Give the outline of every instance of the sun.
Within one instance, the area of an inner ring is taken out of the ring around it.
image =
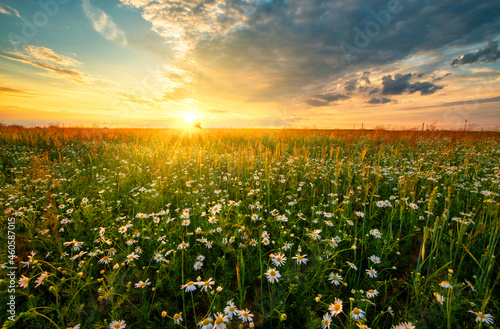
[[[182,117],[185,121],[189,123],[193,123],[198,117],[196,114],[190,113],[185,113],[187,114],[183,114]]]

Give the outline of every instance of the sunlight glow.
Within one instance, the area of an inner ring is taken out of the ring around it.
[[[198,117],[196,114],[190,113],[185,113],[187,114],[183,114],[182,117],[185,121],[189,123],[193,123]]]

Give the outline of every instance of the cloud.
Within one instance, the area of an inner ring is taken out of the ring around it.
[[[21,17],[17,10],[9,6],[5,5],[4,5],[0,3],[0,14],[13,15],[17,16],[17,17],[21,18]]]
[[[412,77],[412,73],[401,75],[403,74],[396,74],[394,78],[390,75],[383,76],[382,81],[383,87],[382,94],[387,95],[400,95],[406,93],[412,94],[420,90],[420,95],[427,95],[434,94],[438,90],[442,89],[444,86],[439,86],[434,84],[430,82],[421,82],[409,83]]]
[[[29,64],[33,66],[38,67],[55,74],[58,77],[69,77],[78,82],[86,84],[90,83],[91,78],[73,67],[82,66],[82,63],[77,60],[67,56],[57,54],[51,49],[46,47],[29,45],[20,48],[20,50],[15,52],[9,52],[5,51],[5,55],[0,55],[5,58]]]
[[[430,82],[417,82],[415,83],[410,85],[408,91],[409,94],[412,94],[418,91],[420,91],[421,95],[429,95],[433,94],[438,90],[443,89],[443,86],[436,85]]]
[[[489,43],[486,47],[479,49],[474,53],[469,53],[465,54],[459,58],[453,59],[450,66],[464,65],[468,64],[481,63],[491,63],[495,61],[500,58],[500,49],[498,49],[498,41],[489,42]]]
[[[29,93],[25,90],[13,88],[2,86],[0,86],[0,93],[21,93],[19,94]]]
[[[125,34],[113,21],[105,12],[98,8],[91,5],[89,0],[83,0],[82,4],[85,15],[89,18],[92,24],[94,29],[106,38],[106,39],[115,41],[123,45],[127,45],[127,39]]]
[[[432,73],[440,70],[440,65],[450,65],[445,55],[451,45],[456,48],[469,47],[488,36],[498,35],[499,7],[491,1],[463,0],[458,7],[455,0],[425,1],[399,1],[403,11],[392,15],[387,26],[381,26],[373,15],[387,9],[388,0],[358,0],[347,2],[328,0],[305,1],[301,0],[222,0],[200,1],[185,0],[167,1],[139,0],[121,0],[122,4],[141,13],[143,19],[151,24],[151,30],[172,46],[176,54],[172,58],[186,71],[191,72],[193,80],[176,90],[179,95],[218,94],[225,90],[230,97],[251,102],[280,102],[284,106],[328,106],[331,102],[310,95],[323,95],[333,91],[354,98],[361,94],[373,96],[380,92],[372,87],[374,76],[379,76],[381,71],[395,68],[407,59],[430,54],[437,59],[426,66],[426,75],[404,84],[405,80],[385,88],[387,95],[409,93],[411,85],[418,81],[422,84],[413,85],[411,92],[426,95],[434,93],[443,87],[424,83],[431,80]],[[364,31],[369,24],[379,24],[380,30],[365,47],[355,47],[356,28]],[[347,43],[356,48],[351,62],[347,64],[341,43]],[[401,72],[421,72],[425,71],[413,68]]]
[[[313,96],[311,99],[306,100],[306,104],[316,107],[326,106],[330,105],[330,103],[342,100],[346,100],[351,98],[352,97],[346,95],[335,93],[328,93],[326,94]]]
[[[373,97],[366,103],[373,104],[382,104],[393,103],[397,103],[397,100],[392,99],[384,97],[379,98]]]

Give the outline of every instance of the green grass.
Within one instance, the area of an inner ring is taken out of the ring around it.
[[[81,328],[109,328],[112,321],[125,321],[127,328],[194,328],[205,319],[215,320],[218,312],[223,313],[231,300],[238,310],[248,310],[253,316],[252,326],[266,328],[322,328],[325,315],[336,298],[343,301],[343,312],[332,317],[330,328],[356,328],[363,323],[372,328],[390,328],[409,321],[417,328],[477,328],[491,326],[486,322],[477,322],[471,311],[492,315],[496,324],[500,310],[500,266],[495,256],[499,254],[500,139],[498,134],[439,132],[237,131],[170,132],[149,130],[29,129],[0,128],[0,232],[7,232],[9,218],[15,218],[17,279],[30,278],[26,288],[16,287],[16,322],[4,320],[4,328],[66,328],[81,324]],[[0,319],[5,319],[9,280],[4,275],[0,284]],[[215,282],[204,292],[200,283],[193,292],[185,292],[180,286],[210,280]],[[225,324],[227,328],[249,327],[236,313]],[[10,267],[6,246],[0,252],[0,263]],[[266,275],[272,268],[280,274],[279,280],[271,283]],[[364,318],[356,321],[350,312],[356,308],[364,312]],[[272,262],[278,252],[287,259],[279,267]],[[329,281],[331,273],[343,277],[338,286]],[[307,263],[297,265],[296,254],[306,257]],[[1,234],[0,245],[7,246],[7,233]],[[203,259],[200,269],[193,268],[200,255]],[[174,315],[181,314],[183,321],[175,325]],[[147,283],[143,289],[134,287],[142,281]],[[139,257],[127,262],[128,255]],[[374,269],[373,278],[366,272]]]

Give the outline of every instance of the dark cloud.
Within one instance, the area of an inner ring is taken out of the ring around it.
[[[451,66],[464,65],[468,64],[481,63],[490,63],[495,61],[500,58],[500,51],[498,48],[498,41],[494,41],[489,43],[486,47],[478,50],[474,53],[468,53],[459,58],[454,59],[451,63]]]
[[[404,75],[396,74],[394,80],[391,75],[387,75],[382,78],[383,84],[382,94],[387,95],[400,95],[406,92],[410,87],[410,80],[413,74],[409,73]]]
[[[349,80],[351,81],[347,82],[345,86],[344,85],[344,89],[348,92],[351,92],[355,90],[356,90],[357,84],[357,80]]]
[[[443,86],[439,86],[434,84],[430,82],[421,82],[409,83],[412,77],[412,73],[402,75],[400,74],[396,74],[394,79],[389,75],[382,77],[383,85],[382,94],[387,95],[400,95],[406,93],[412,94],[419,91],[421,95],[428,95],[433,94],[437,91],[443,88]]]
[[[313,98],[306,100],[306,103],[314,107],[328,106],[330,103],[342,100],[346,100],[351,98],[350,97],[346,95],[335,93],[328,93],[326,94],[313,96]]]
[[[378,92],[379,92],[379,88],[373,88],[369,93],[370,96]]]
[[[203,6],[194,8],[193,1],[181,0],[175,2],[179,7],[192,9],[177,11],[170,2],[149,1],[136,1],[145,18],[152,23],[152,29],[169,42],[178,39],[168,37],[169,31],[176,31],[171,25],[180,25],[187,45],[191,47],[188,56],[192,56],[193,67],[185,70],[209,68],[215,72],[234,73],[231,86],[223,85],[222,79],[192,81],[208,90],[223,90],[238,84],[237,96],[249,101],[269,102],[284,101],[303,102],[316,106],[324,106],[329,102],[310,96],[337,89],[355,98],[355,93],[378,93],[366,88],[371,78],[363,72],[373,72],[420,53],[433,52],[438,60],[429,64],[424,72],[429,74],[450,63],[442,54],[451,47],[469,47],[490,36],[497,36],[500,30],[500,6],[496,0],[460,0],[420,1],[356,0],[345,2],[337,0],[284,0],[262,1],[238,0],[215,0],[203,2]],[[386,88],[387,95],[407,93],[410,89],[409,81],[402,80]],[[434,92],[440,88],[424,84],[415,86],[411,89],[426,94]],[[237,78],[250,76],[261,83],[260,89],[247,85]],[[398,10],[388,13],[388,3],[398,3]],[[347,53],[341,46],[348,45]],[[364,38],[365,43],[359,43],[360,38]],[[186,85],[186,89],[194,90],[190,86]]]
[[[438,90],[442,89],[443,87],[444,86],[439,86],[434,84],[430,82],[417,82],[415,83],[410,85],[408,92],[410,94],[420,91],[421,95],[428,95],[433,94]]]
[[[373,97],[366,103],[373,104],[382,104],[393,103],[397,103],[397,100],[391,99],[384,97],[379,98]]]
[[[445,74],[445,75],[441,77],[437,77],[432,80],[434,82],[439,81],[451,75],[452,75],[452,73],[449,73]]]

